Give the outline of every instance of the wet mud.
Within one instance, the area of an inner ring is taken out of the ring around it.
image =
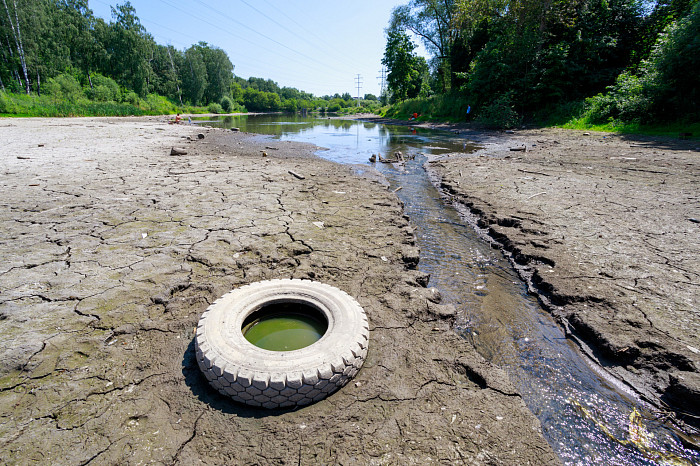
[[[360,177],[351,168],[315,158],[310,146],[266,139],[248,134],[171,125],[157,118],[97,119],[0,119],[0,134],[6,143],[0,149],[0,390],[0,461],[5,464],[137,464],[151,462],[163,464],[406,464],[410,463],[489,464],[556,464],[560,462],[542,437],[540,426],[506,376],[450,330],[455,309],[440,303],[439,296],[425,287],[428,277],[415,269],[418,253],[413,232],[398,200],[377,174]],[[320,280],[347,291],[364,307],[370,322],[369,356],[357,378],[327,399],[302,409],[269,411],[238,406],[209,387],[194,359],[194,328],[205,307],[232,288],[272,277]]]

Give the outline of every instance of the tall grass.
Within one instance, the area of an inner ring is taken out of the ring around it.
[[[540,111],[534,118],[534,122],[537,126],[548,127],[559,127],[567,129],[607,132],[625,134],[641,134],[648,135],[678,137],[682,135],[692,134],[691,139],[700,139],[700,122],[694,121],[685,121],[650,123],[641,123],[637,121],[626,121],[610,118],[603,122],[596,113],[591,111],[589,99],[581,102],[570,102]]]
[[[67,99],[58,99],[53,96],[29,96],[22,94],[13,94],[0,92],[0,116],[33,117],[66,117],[89,116],[133,116],[171,114],[178,112],[178,107],[162,96],[150,95],[143,99],[136,99],[135,102],[94,101],[84,98],[71,101]]]
[[[654,124],[643,124],[636,122],[629,122],[613,121],[603,124],[598,124],[590,122],[586,117],[574,118],[559,126],[568,129],[613,132],[623,134],[639,134],[661,136],[678,137],[682,135],[685,138],[696,140],[700,139],[700,122],[691,122],[685,123],[681,122]]]
[[[399,119],[406,119],[414,113],[420,114],[419,120],[424,120],[454,122],[464,122],[467,116],[466,112],[469,105],[467,99],[463,95],[456,93],[436,95],[426,98],[421,98],[409,99],[393,105],[388,108],[383,116]]]
[[[524,122],[539,127],[560,127],[568,129],[609,132],[625,134],[640,134],[675,137],[681,136],[695,140],[700,139],[700,121],[684,121],[651,123],[627,122],[611,119],[606,122],[601,123],[591,111],[588,100],[578,102],[569,102],[543,109],[528,117]],[[389,106],[382,116],[398,119],[407,119],[414,113],[420,114],[418,121],[466,122],[467,96],[456,94],[438,95],[427,98],[411,99]],[[482,127],[495,128],[506,128],[521,125],[522,117],[512,121],[508,105],[498,106],[498,101],[485,108],[472,111],[470,120]]]

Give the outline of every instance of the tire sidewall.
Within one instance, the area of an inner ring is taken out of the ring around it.
[[[214,388],[238,401],[258,405],[241,399],[215,383],[223,376],[232,381],[244,374],[246,378],[263,383],[282,380],[291,384],[301,379],[308,384],[320,379],[325,374],[335,373],[333,391],[343,385],[354,376],[366,358],[369,335],[367,318],[361,306],[348,293],[326,284],[305,280],[273,280],[254,283],[229,292],[210,306],[201,317],[195,341],[199,366]],[[261,308],[273,304],[290,302],[303,304],[317,309],[327,320],[328,328],[322,337],[312,345],[292,351],[269,351],[256,346],[246,340],[241,329],[246,319]],[[291,404],[309,404],[310,399]],[[291,406],[288,401],[279,406]]]

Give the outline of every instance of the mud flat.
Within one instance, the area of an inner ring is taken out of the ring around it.
[[[428,277],[413,269],[418,259],[413,232],[399,202],[376,175],[359,176],[350,168],[312,157],[312,147],[236,133],[174,125],[155,119],[0,119],[0,257],[0,461],[4,464],[136,464],[152,462],[163,464],[406,464],[410,463],[525,464],[558,464],[558,460],[542,436],[540,426],[501,370],[490,365],[449,329],[453,310],[423,286]],[[370,320],[370,351],[364,367],[352,382],[329,398],[299,410],[264,411],[237,405],[208,387],[194,360],[193,330],[206,306],[231,289],[255,281],[276,278],[318,279],[342,289],[360,301]],[[169,156],[172,147],[184,148],[187,155]]]
[[[700,142],[657,138],[624,136],[555,129],[518,131],[512,134],[489,134],[464,130],[458,131],[467,139],[479,141],[484,148],[473,154],[451,154],[426,164],[440,186],[484,234],[499,243],[510,255],[530,285],[554,315],[595,361],[657,407],[671,406],[688,423],[698,425],[700,410]]]

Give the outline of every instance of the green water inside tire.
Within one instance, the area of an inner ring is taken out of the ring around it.
[[[260,348],[272,351],[291,351],[307,347],[319,340],[326,332],[328,325],[321,312],[310,306],[297,303],[280,303],[267,306],[254,313],[246,319],[242,328],[243,334],[247,341]]]

